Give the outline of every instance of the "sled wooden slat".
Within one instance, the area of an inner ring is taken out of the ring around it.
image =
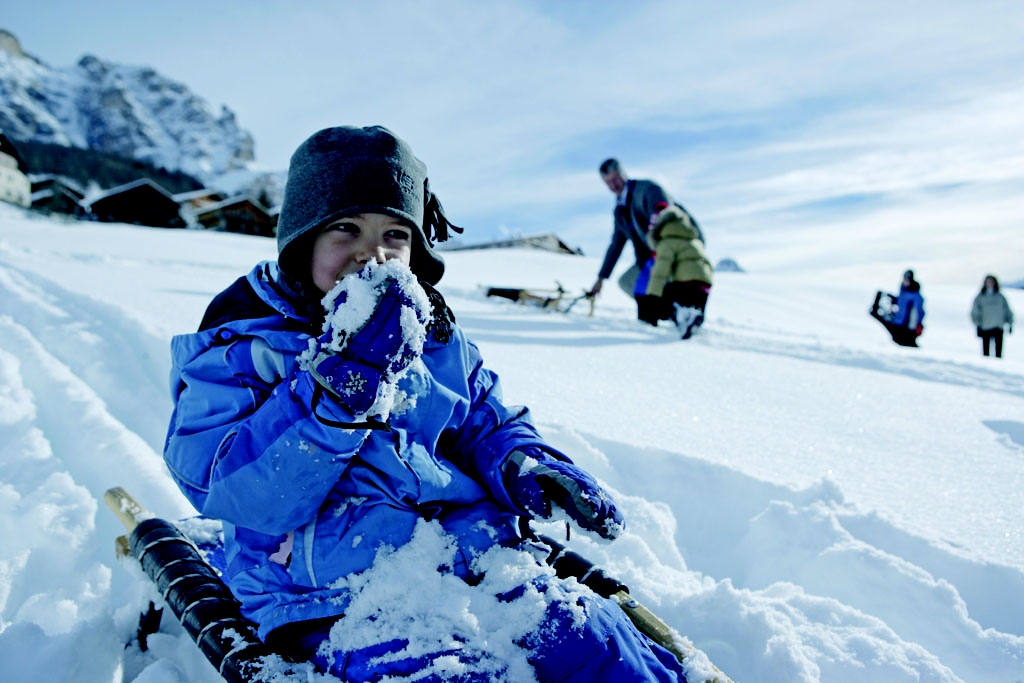
[[[130,534],[139,523],[151,515],[122,487],[114,487],[105,492],[104,499],[107,505],[124,526]]]
[[[660,618],[636,600],[625,590],[614,593],[611,597],[627,615],[638,629],[678,658],[680,662],[684,663],[698,651],[694,646],[687,647],[686,643],[675,637],[673,630]],[[734,681],[719,670],[713,678],[708,679],[703,683],[734,683]]]

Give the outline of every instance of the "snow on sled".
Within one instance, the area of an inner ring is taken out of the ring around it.
[[[571,297],[566,289],[556,281],[556,287],[552,289],[532,288],[486,287],[486,297],[495,297],[507,299],[522,304],[536,306],[546,310],[554,310],[564,313],[569,313],[577,303],[586,299],[589,303],[588,318],[593,315],[595,299],[587,290],[575,297]]]
[[[257,635],[257,626],[241,614],[240,605],[221,578],[226,561],[220,535],[210,531],[219,522],[200,517],[173,523],[153,516],[121,487],[106,491],[105,501],[129,533],[116,539],[117,554],[120,559],[131,557],[137,561],[179,623],[207,659],[228,683],[254,683],[260,681],[308,681],[316,672],[311,663],[289,661],[262,642]],[[707,656],[631,596],[627,587],[581,556],[548,537],[539,536],[552,549],[547,561],[560,578],[574,578],[598,594],[616,602],[641,632],[670,651],[684,664],[698,662],[701,670],[710,668],[715,672],[700,683],[734,683],[731,679],[707,661]],[[163,610],[150,603],[149,610],[141,615],[138,632],[140,648],[146,650],[146,636],[157,633]]]

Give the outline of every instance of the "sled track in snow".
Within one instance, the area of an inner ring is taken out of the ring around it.
[[[111,539],[118,527],[108,516],[95,514],[104,490],[117,480],[128,480],[169,514],[184,515],[189,508],[169,480],[158,452],[126,422],[139,426],[154,424],[162,411],[153,407],[145,365],[147,336],[108,307],[56,287],[52,282],[27,274],[0,262],[0,485],[0,529],[5,543],[0,555],[0,571],[9,578],[10,591],[0,599],[0,614],[51,625],[58,632],[68,628],[88,631],[91,616],[103,624],[89,640],[97,650],[112,648],[110,658],[97,653],[97,670],[116,659],[122,645],[101,612],[111,590],[124,590],[123,584],[111,588]],[[90,330],[115,331],[116,349]],[[113,384],[123,377],[138,384],[138,393]]]
[[[30,443],[35,458],[21,466],[37,470],[34,480],[62,470],[99,501],[114,478],[129,479],[163,509],[185,513],[188,509],[168,481],[159,451],[170,410],[165,379],[153,371],[155,354],[167,355],[165,341],[154,338],[117,308],[64,289],[46,279],[0,262],[0,352],[3,356],[4,384],[29,398],[34,410],[1,424],[15,443]],[[12,447],[12,459],[23,451]]]
[[[712,323],[702,336],[695,337],[694,341],[718,348],[782,356],[796,359],[902,375],[923,381],[975,388],[1024,398],[1024,376],[1014,375],[1002,369],[996,370],[973,364],[929,356],[916,351],[898,349],[901,353],[887,352],[877,354],[831,341],[785,334],[766,334],[760,331],[751,331],[720,320]]]
[[[50,354],[93,390],[117,419],[152,444],[161,444],[170,410],[166,373],[155,372],[155,368],[170,365],[167,342],[150,334],[123,310],[78,292],[70,291],[34,273],[0,262],[0,315],[8,315],[21,326]],[[153,359],[167,359],[163,364]]]
[[[920,380],[1001,393],[1024,398],[1024,376],[969,363],[927,355],[926,350],[888,349],[877,352],[853,348],[834,340],[797,334],[781,329],[768,329],[736,323],[712,315],[702,328],[685,344],[699,345],[726,350],[772,355],[832,365],[900,375]],[[593,346],[648,342],[656,344],[680,344],[670,323],[663,322],[658,329],[632,319],[633,311],[616,310],[587,317],[583,309],[568,315],[513,303],[487,300],[493,308],[460,314],[459,320],[475,339],[508,343],[538,343],[577,346]],[[452,295],[469,298],[478,304],[485,299],[477,292],[457,290]],[[530,320],[530,327],[523,327],[522,318]]]

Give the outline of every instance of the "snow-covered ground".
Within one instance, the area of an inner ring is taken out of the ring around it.
[[[583,303],[566,316],[483,296],[482,286],[553,286],[556,279],[575,294],[592,283],[598,259],[522,251],[451,252],[442,288],[460,323],[503,379],[506,402],[529,405],[543,434],[606,482],[626,509],[628,533],[609,546],[574,537],[573,546],[629,585],[635,595],[708,654],[727,673],[741,682],[1024,682],[1024,361],[1021,333],[1008,337],[1004,360],[984,359],[967,314],[977,285],[922,280],[927,312],[920,350],[897,347],[865,312],[876,289],[893,289],[906,265],[927,273],[928,261],[900,264],[881,282],[871,264],[836,275],[820,243],[805,243],[808,257],[794,272],[719,273],[703,331],[687,343],[633,321],[632,301],[609,285],[589,318]],[[0,681],[130,681],[153,683],[219,680],[184,634],[167,616],[148,653],[126,648],[151,589],[130,566],[115,562],[113,544],[121,526],[101,502],[106,488],[123,485],[159,516],[175,519],[195,514],[165,472],[160,453],[171,406],[167,384],[170,336],[195,329],[210,298],[275,250],[273,241],[255,237],[44,220],[0,203],[0,652]],[[1024,290],[1005,290],[1017,314],[1024,315]],[[948,264],[957,247],[931,248],[934,261]],[[964,263],[980,285],[986,264]],[[921,235],[900,235],[909,256]],[[1024,273],[997,273],[1010,282]]]

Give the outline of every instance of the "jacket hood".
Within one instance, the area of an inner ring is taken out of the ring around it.
[[[655,228],[660,227],[673,220],[686,220],[686,217],[682,210],[678,206],[670,205],[661,211],[657,216],[654,226]]]
[[[679,206],[670,206],[659,212],[649,235],[649,242],[653,248],[656,242],[669,237],[688,240],[698,239],[700,235],[698,230],[688,215]]]

